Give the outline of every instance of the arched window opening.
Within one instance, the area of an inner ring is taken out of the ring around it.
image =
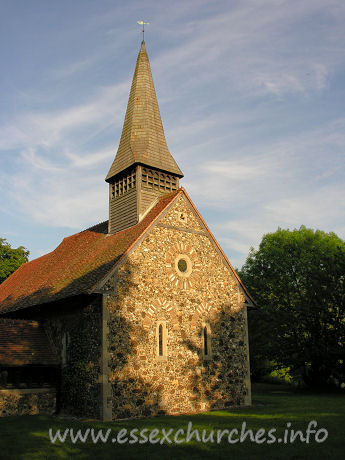
[[[209,324],[207,323],[203,323],[202,326],[201,334],[202,342],[202,355],[204,360],[208,360],[212,359],[211,335],[211,329]]]
[[[163,357],[163,327],[161,323],[159,326],[158,336],[158,340],[159,356]]]
[[[203,329],[203,333],[204,347],[204,355],[207,356],[208,356],[208,333],[206,325]]]
[[[166,321],[159,321],[156,325],[156,350],[155,355],[156,353],[156,358],[160,361],[166,361],[167,359],[167,330]]]

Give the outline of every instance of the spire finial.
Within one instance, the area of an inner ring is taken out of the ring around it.
[[[149,22],[145,22],[142,20],[136,22],[140,25],[142,25],[142,29],[143,39],[144,42],[144,26],[149,24]]]

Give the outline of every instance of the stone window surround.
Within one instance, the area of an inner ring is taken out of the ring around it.
[[[193,264],[191,260],[187,254],[183,254],[179,253],[181,254],[177,254],[174,264],[175,270],[176,272],[180,277],[187,278],[191,275],[193,267]],[[181,259],[185,260],[187,265],[187,268],[185,272],[180,271],[178,267],[178,264]]]
[[[202,356],[203,360],[207,361],[212,359],[212,348],[211,344],[212,336],[210,324],[202,321],[201,338],[202,344],[201,348],[202,352]],[[205,353],[204,342],[204,330],[206,327],[207,335],[207,354]]]
[[[201,270],[201,264],[198,259],[196,251],[188,244],[183,242],[179,242],[169,248],[168,248],[165,262],[168,278],[174,287],[187,290],[192,288],[196,288],[199,278],[198,274]],[[186,255],[188,257],[191,263],[190,269],[183,273],[178,270],[177,265],[180,258],[186,259]]]
[[[167,321],[162,320],[158,320],[156,324],[155,341],[155,353],[157,361],[167,361],[168,357],[167,348],[167,338],[168,336]],[[162,343],[163,347],[163,354],[161,357],[159,354],[159,327],[162,326],[163,339]]]

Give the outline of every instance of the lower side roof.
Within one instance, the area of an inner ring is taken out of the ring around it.
[[[36,365],[55,366],[59,364],[59,360],[51,346],[42,325],[35,321],[0,318],[0,366],[8,367],[13,366],[21,366]]]

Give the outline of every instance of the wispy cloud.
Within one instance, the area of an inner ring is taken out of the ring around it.
[[[229,250],[236,266],[241,266],[251,246],[257,246],[263,234],[274,231],[279,227],[288,228],[298,228],[303,225],[328,231],[334,231],[345,240],[344,214],[345,210],[345,167],[343,151],[341,147],[344,137],[345,120],[340,119],[324,126],[318,130],[312,130],[297,136],[288,136],[276,144],[260,144],[260,150],[265,150],[264,154],[257,151],[251,144],[238,156],[227,161],[207,160],[202,162],[188,183],[192,197],[214,218],[213,227],[216,235]]]
[[[2,134],[0,141],[0,150],[19,148],[26,146],[34,147],[40,145],[46,148],[56,147],[61,142],[66,145],[70,139],[79,134],[81,129],[88,129],[92,124],[93,128],[93,132],[97,132],[100,127],[108,126],[112,121],[115,124],[121,124],[121,115],[114,109],[122,100],[123,106],[128,92],[128,82],[122,83],[105,88],[100,88],[94,97],[85,103],[59,110],[53,109],[49,112],[25,112],[9,121],[0,127]]]
[[[183,184],[212,221],[210,225],[225,248],[234,254],[233,264],[241,265],[250,246],[258,244],[263,233],[275,230],[279,225],[293,227],[302,224],[336,231],[345,238],[345,226],[342,222],[345,191],[343,151],[345,143],[345,122],[339,102],[344,95],[342,80],[345,58],[344,32],[345,4],[339,0],[304,2],[297,0],[248,0],[233,2],[203,0],[196,2],[175,2],[158,7],[156,1],[147,1],[143,10],[140,2],[134,1],[119,5],[102,2],[99,7],[80,16],[79,28],[67,23],[64,34],[58,29],[52,32],[56,49],[69,43],[76,47],[75,54],[45,61],[46,47],[37,53],[46,80],[31,81],[21,87],[18,82],[11,83],[17,95],[6,95],[6,101],[13,110],[0,115],[0,153],[4,166],[0,171],[1,211],[15,218],[13,210],[35,222],[56,227],[80,228],[107,217],[107,189],[104,179],[119,141],[130,84],[130,76],[135,63],[123,50],[132,49],[134,37],[139,38],[139,31],[130,29],[140,10],[151,23],[147,42],[155,81],[170,149],[185,173]],[[13,77],[4,70],[0,79],[12,81]],[[23,65],[16,70],[18,75],[26,70]]]
[[[102,151],[98,150],[94,152],[86,154],[74,154],[70,152],[65,152],[65,156],[71,161],[71,166],[78,168],[89,168],[101,162],[102,164],[106,159],[110,165],[113,159],[116,152],[114,148],[111,147]]]
[[[225,220],[215,225],[215,232],[219,239],[230,252],[234,265],[242,266],[251,246],[257,248],[263,235],[275,231],[278,227],[294,229],[304,225],[310,228],[317,228],[327,232],[333,231],[345,240],[344,212],[345,208],[345,195],[343,186],[329,186],[300,195],[292,197],[280,197],[269,200],[261,206],[251,210],[250,214],[238,216],[231,216],[231,208],[229,212],[229,220]],[[247,207],[244,201],[243,206]]]
[[[75,62],[69,63],[62,67],[53,69],[51,71],[51,77],[54,79],[59,80],[73,76],[80,73],[84,72],[97,62],[99,60],[99,56],[94,56]]]
[[[327,85],[327,80],[342,61],[345,47],[342,39],[344,10],[340,2],[331,2],[317,1],[309,2],[273,0],[269,1],[246,1],[230,5],[219,14],[179,26],[184,35],[189,28],[188,40],[152,61],[157,71],[164,73],[168,68],[173,77],[180,73],[179,82],[185,74],[202,69],[201,73],[195,73],[195,78],[185,81],[186,88],[196,84],[203,84],[206,78],[209,82],[225,76],[229,83],[242,91],[269,93],[278,96],[288,93],[298,93],[313,90],[322,90]],[[317,14],[322,21],[312,23],[311,18]]]

